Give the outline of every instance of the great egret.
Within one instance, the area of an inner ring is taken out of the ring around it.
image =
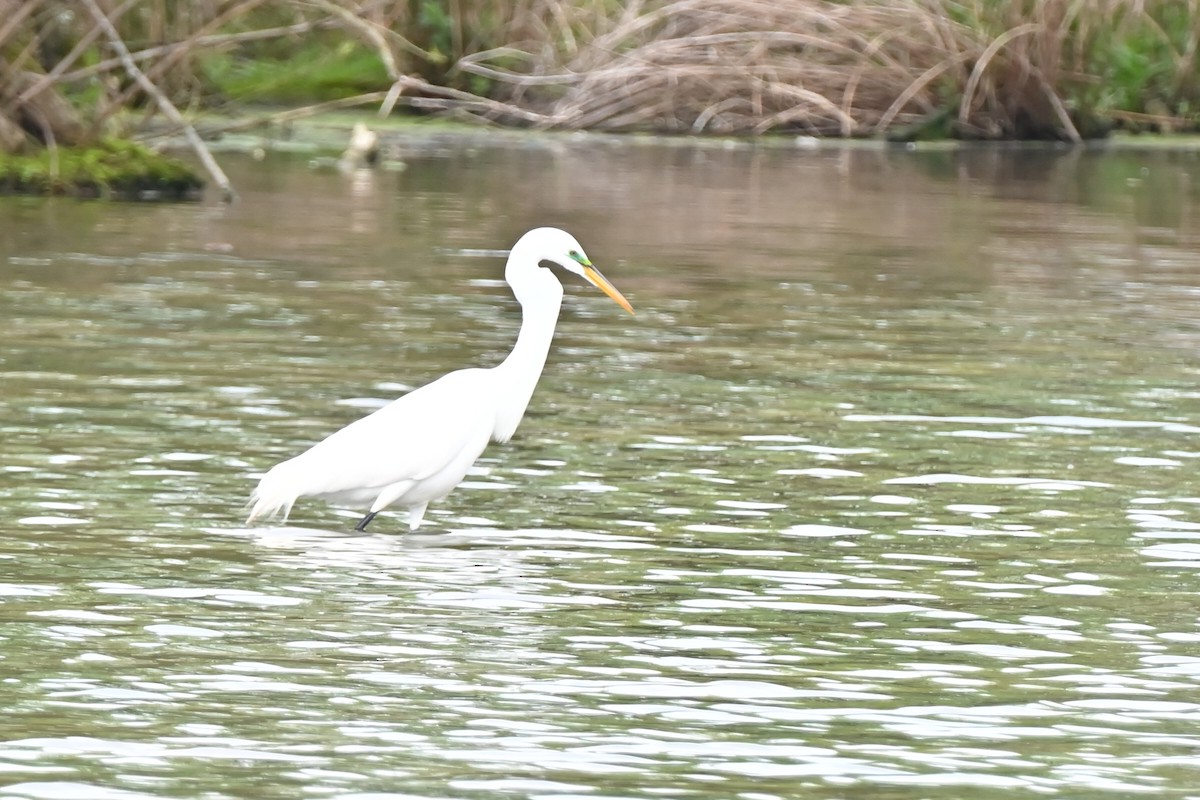
[[[545,261],[585,278],[632,315],[633,309],[620,292],[593,266],[574,237],[559,229],[543,227],[526,232],[514,245],[506,262],[505,277],[521,306],[523,319],[515,345],[503,362],[489,369],[471,368],[454,371],[399,398],[334,433],[305,452],[268,470],[252,494],[248,523],[282,513],[284,522],[298,497],[309,496],[368,510],[355,529],[361,532],[380,511],[397,502],[409,510],[409,530],[417,530],[429,503],[445,497],[461,482],[490,440],[502,443],[510,439],[520,422],[542,371],[554,333],[564,291],[562,285]]]

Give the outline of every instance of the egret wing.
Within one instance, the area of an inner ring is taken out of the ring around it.
[[[420,481],[441,471],[470,446],[482,452],[495,414],[490,403],[485,370],[471,369],[451,373],[396,400],[334,433],[299,456],[280,465],[303,495],[331,495],[374,487],[381,487],[407,480]]]

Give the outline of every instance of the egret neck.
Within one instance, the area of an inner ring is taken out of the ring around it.
[[[515,250],[510,259],[506,275],[522,308],[522,322],[515,345],[503,362],[494,368],[496,417],[493,439],[502,443],[508,441],[515,432],[524,414],[544,367],[554,334],[563,298],[563,286],[549,269],[517,261],[519,255]]]

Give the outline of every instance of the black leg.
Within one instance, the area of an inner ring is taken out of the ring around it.
[[[367,525],[374,519],[378,512],[371,512],[367,514],[359,521],[354,530],[362,532],[365,531]]]

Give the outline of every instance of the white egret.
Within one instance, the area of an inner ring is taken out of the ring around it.
[[[337,431],[302,454],[274,466],[262,478],[252,494],[248,523],[282,513],[284,522],[297,498],[307,496],[367,510],[355,529],[361,531],[383,509],[397,503],[409,510],[409,530],[417,530],[429,503],[444,498],[459,484],[490,441],[507,442],[518,427],[543,369],[556,326],[564,291],[558,278],[545,262],[583,277],[632,314],[630,302],[593,266],[574,236],[556,228],[538,228],[525,233],[511,250],[504,275],[522,309],[522,321],[515,345],[503,362],[489,369],[471,368],[454,371],[401,397]]]

